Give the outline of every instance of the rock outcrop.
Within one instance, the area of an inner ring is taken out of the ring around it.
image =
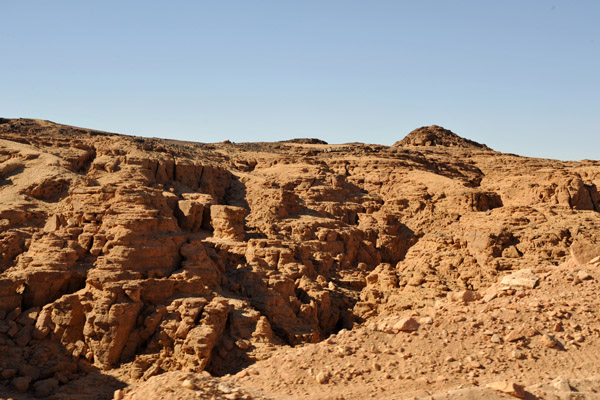
[[[600,251],[596,241],[600,219],[600,163],[531,159],[498,153],[437,126],[419,128],[392,147],[360,144],[332,145],[313,139],[273,143],[207,144],[130,137],[60,125],[46,121],[1,119],[0,124],[0,351],[0,373],[6,388],[44,397],[67,391],[107,370],[116,371],[125,382],[160,382],[155,376],[172,371],[205,372],[218,376],[243,372],[251,365],[269,359],[292,346],[321,345],[340,332],[372,332],[417,337],[439,323],[424,312],[446,300],[448,309],[476,307],[498,296],[505,298],[544,286],[545,276],[539,270],[564,266],[573,269],[572,281],[593,286]],[[313,371],[314,379],[325,385],[339,378],[327,371]],[[531,331],[513,333],[515,344],[526,339]],[[334,353],[348,355],[355,350],[341,348]],[[228,392],[215,387],[213,392],[226,397]],[[201,384],[183,374],[192,386]],[[494,340],[507,342],[498,333]]]
[[[451,147],[476,148],[490,150],[487,146],[465,138],[463,138],[449,130],[437,125],[432,125],[419,128],[412,131],[403,139],[395,143],[394,146],[438,146]]]

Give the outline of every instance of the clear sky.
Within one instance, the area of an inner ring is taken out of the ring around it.
[[[360,142],[391,144],[415,128],[435,123],[500,151],[563,159],[600,159],[600,1],[491,0],[455,1],[348,0],[70,1],[3,1],[0,8],[0,116],[48,119],[57,122],[127,134],[209,142],[273,141],[298,137],[318,137],[331,143]]]

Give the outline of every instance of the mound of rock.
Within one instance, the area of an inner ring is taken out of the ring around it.
[[[449,147],[472,148],[490,150],[487,146],[465,138],[463,138],[449,130],[437,125],[432,125],[419,128],[412,131],[403,139],[393,144],[393,146],[440,146]]]

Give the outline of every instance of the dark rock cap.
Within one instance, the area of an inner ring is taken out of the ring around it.
[[[442,146],[449,147],[472,148],[491,150],[490,148],[485,145],[462,137],[449,130],[437,125],[432,125],[419,128],[412,131],[403,139],[393,144],[393,146]]]

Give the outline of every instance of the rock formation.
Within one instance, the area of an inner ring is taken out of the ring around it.
[[[404,138],[393,145],[396,146],[437,146],[452,147],[475,148],[490,150],[487,146],[459,136],[453,132],[436,125],[432,125],[419,128],[412,131]]]
[[[433,391],[460,384],[459,375],[507,393],[523,383],[511,381],[516,363],[490,355],[497,346],[509,346],[510,358],[533,369],[537,359],[551,365],[559,348],[576,358],[599,345],[600,325],[588,311],[594,303],[583,296],[596,290],[599,260],[600,161],[567,162],[527,158],[497,152],[437,126],[417,129],[393,146],[360,144],[332,145],[313,139],[271,143],[207,144],[132,137],[60,125],[46,121],[0,119],[0,392],[55,398],[112,397],[141,398],[159,388],[171,387],[177,399],[196,389],[219,398],[334,398],[336,384],[345,386],[344,398],[363,398],[371,380],[384,379],[375,390],[392,390],[398,397],[430,384]],[[469,355],[456,356],[456,339],[469,346]],[[101,382],[108,394],[93,391],[91,382]],[[506,372],[506,381],[485,377]],[[372,366],[357,366],[367,358]],[[356,366],[339,368],[341,361]]]

